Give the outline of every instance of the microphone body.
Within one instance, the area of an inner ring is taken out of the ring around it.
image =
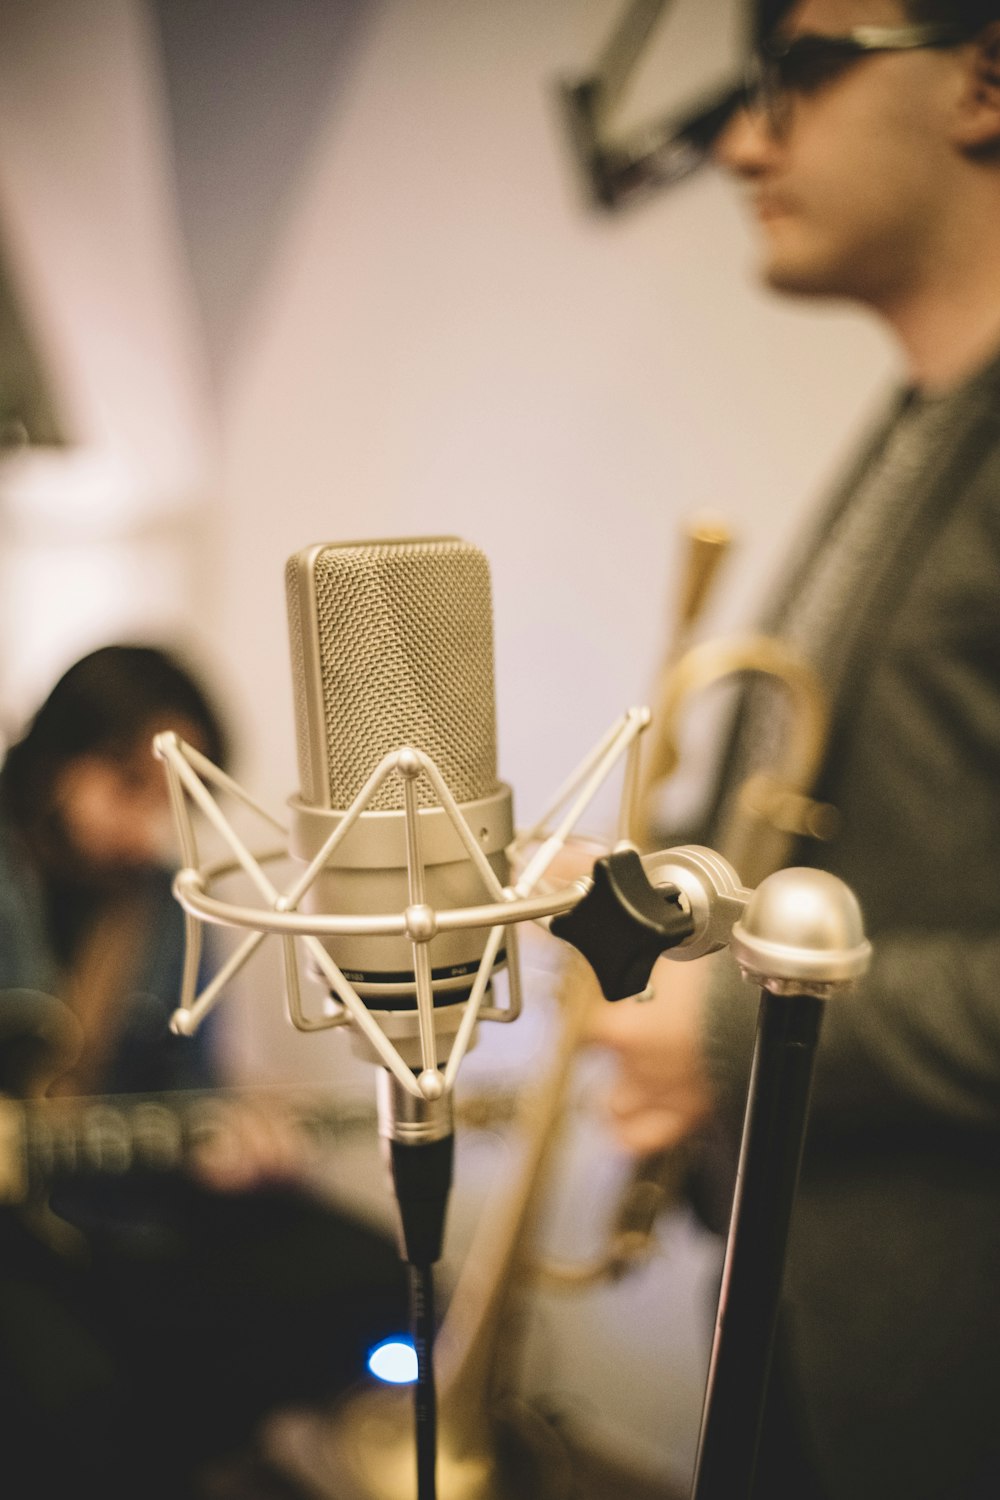
[[[407,746],[430,756],[501,884],[508,882],[506,850],[514,835],[511,789],[498,779],[491,587],[487,558],[478,548],[453,536],[317,545],[296,552],[285,565],[300,791],[292,800],[291,852],[306,864],[314,858],[386,757]],[[361,915],[397,912],[414,902],[409,865],[403,777],[393,774],[381,781],[303,901],[303,910]],[[414,1032],[416,989],[412,943],[406,935],[362,934],[323,939],[328,952],[370,1010],[384,1012],[395,1043]],[[431,782],[421,775],[415,783],[423,874],[422,902],[439,911],[475,905],[490,898]],[[437,933],[428,944],[435,1008],[435,1031],[446,1044],[460,1019],[443,1013],[467,999],[484,952],[485,932],[469,928]],[[502,948],[494,968],[507,962]]]
[[[429,757],[501,885],[507,885],[507,849],[514,835],[511,793],[498,779],[491,592],[488,563],[482,551],[456,537],[314,545],[295,554],[285,567],[301,794],[292,800],[290,852],[309,866],[361,796],[365,806],[324,864],[303,902],[304,910],[362,916],[461,908],[490,897],[430,774],[379,773],[387,757],[418,750]],[[379,1071],[379,1122],[396,1191],[401,1253],[411,1266],[429,1268],[440,1256],[453,1162],[452,1100],[439,1075],[421,1074],[426,1091],[415,1099],[389,1072]],[[376,1010],[404,1060],[415,1070],[423,1052],[413,938],[372,933],[326,938],[324,947],[367,1008]],[[435,1051],[448,1052],[483,958],[488,934],[475,928],[435,933],[421,957],[432,985]],[[501,949],[493,970],[507,960]]]

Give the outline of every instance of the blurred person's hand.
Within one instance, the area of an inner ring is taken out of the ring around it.
[[[611,1049],[620,1064],[607,1101],[614,1135],[625,1148],[640,1155],[677,1146],[700,1127],[712,1112],[712,1097],[701,1050],[701,1014],[710,971],[710,961],[676,962],[661,959],[652,972],[653,998],[647,1001],[628,1000],[594,1006],[590,1010],[585,1041]]]
[[[316,1164],[316,1147],[290,1113],[278,1101],[226,1100],[225,1106],[214,1115],[210,1128],[198,1133],[191,1153],[190,1172],[203,1186],[219,1193],[240,1193],[273,1186],[308,1186]]]
[[[645,1001],[629,1000],[605,1002],[592,971],[582,962],[568,973],[564,945],[545,937],[567,982],[572,984],[576,1004],[583,1007],[581,1042],[610,1049],[619,1066],[606,1103],[614,1134],[622,1146],[639,1156],[675,1147],[698,1130],[712,1112],[713,1102],[701,1051],[701,1014],[712,960],[681,962],[660,959],[652,974],[653,999]],[[547,870],[546,881],[554,887],[591,874],[595,860],[608,849],[592,841],[577,837],[569,841]]]

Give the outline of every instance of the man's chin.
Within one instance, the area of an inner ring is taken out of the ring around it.
[[[789,257],[772,256],[764,260],[759,269],[760,278],[763,284],[771,290],[784,295],[806,297],[834,297],[843,294],[837,285],[837,278],[830,273],[829,269]]]

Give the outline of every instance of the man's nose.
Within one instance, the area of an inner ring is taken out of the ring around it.
[[[755,177],[766,171],[773,162],[777,141],[764,112],[757,108],[745,106],[735,111],[714,145],[714,159],[726,170],[741,177]]]

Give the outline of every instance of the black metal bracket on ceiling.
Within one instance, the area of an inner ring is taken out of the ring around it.
[[[610,38],[592,74],[582,79],[558,84],[559,97],[569,129],[571,145],[581,167],[588,195],[594,205],[613,212],[688,177],[706,161],[715,141],[743,97],[743,83],[732,80],[702,98],[682,114],[674,112],[622,138],[614,137],[614,117],[626,88],[654,30],[672,0],[631,0]]]

